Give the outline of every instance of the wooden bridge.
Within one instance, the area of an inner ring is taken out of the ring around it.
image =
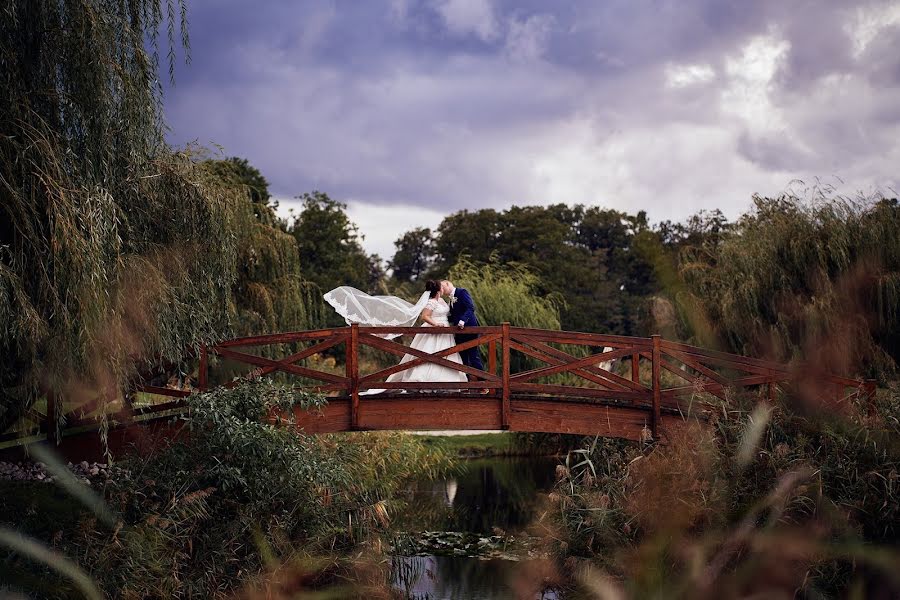
[[[236,338],[200,349],[195,387],[202,391],[218,386],[234,386],[241,379],[277,374],[299,387],[325,393],[329,403],[319,411],[296,411],[297,426],[310,433],[362,430],[401,430],[468,429],[601,435],[635,440],[664,437],[667,430],[683,422],[687,413],[701,416],[714,397],[724,400],[736,390],[750,389],[773,399],[779,388],[813,387],[820,398],[836,404],[857,398],[871,399],[875,392],[875,382],[852,379],[665,340],[656,335],[647,338],[512,327],[507,324],[466,329],[479,337],[431,355],[385,338],[383,334],[420,335],[447,335],[451,329],[415,327],[346,327]],[[186,410],[184,399],[193,392],[144,382],[125,395],[120,411],[106,418],[120,427],[148,421],[161,421]],[[467,382],[385,382],[393,374],[428,362],[467,374]],[[78,407],[66,406],[66,426],[60,435],[96,428],[96,399]],[[37,431],[26,432],[34,441],[59,435],[51,418],[63,399],[50,395],[45,415],[38,415]],[[447,359],[451,354],[474,347],[487,351],[487,368],[483,372]],[[344,369],[322,359],[323,353],[341,354],[346,357]],[[414,358],[401,365],[400,358],[408,354]],[[363,366],[394,363],[386,368]],[[368,396],[367,390],[384,390]]]

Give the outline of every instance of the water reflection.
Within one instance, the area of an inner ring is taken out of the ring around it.
[[[509,533],[519,531],[531,522],[540,499],[539,494],[549,490],[553,484],[556,459],[547,457],[508,457],[466,461],[458,472],[448,479],[418,482],[403,496],[404,508],[395,518],[395,528],[404,531],[458,531],[476,533],[492,533],[499,529]]]
[[[519,563],[501,559],[483,560],[467,557],[435,556],[414,556],[410,557],[393,557],[392,562],[393,586],[410,600],[454,600],[459,599],[492,600],[522,597],[523,588],[529,583],[518,576]],[[532,597],[542,600],[557,600],[561,597],[554,590],[534,591]],[[530,582],[535,585],[540,582]]]
[[[408,490],[404,497],[403,510],[394,515],[395,530],[414,534],[422,532],[462,532],[489,536],[496,533],[517,534],[533,521],[541,500],[541,494],[553,486],[556,459],[545,457],[508,457],[467,460],[452,477],[436,481],[419,481]],[[503,559],[453,555],[462,551],[458,548],[448,547],[443,555],[395,556],[392,560],[392,585],[406,597],[417,600],[469,598],[487,600],[527,597],[555,600],[559,595],[552,590],[540,591],[540,581],[529,581],[527,563]]]

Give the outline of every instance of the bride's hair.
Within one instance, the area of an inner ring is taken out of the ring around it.
[[[440,294],[441,286],[441,282],[434,280],[427,280],[425,284],[425,290],[430,293],[430,298],[435,298]]]

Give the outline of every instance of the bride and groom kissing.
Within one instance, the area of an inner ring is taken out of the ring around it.
[[[466,328],[479,327],[475,303],[470,293],[465,288],[456,288],[450,280],[428,280],[425,284],[425,290],[416,305],[394,296],[372,296],[349,286],[342,286],[327,293],[323,296],[349,324],[356,323],[366,326],[412,326],[417,320],[422,319],[422,327],[453,328],[453,334],[416,334],[410,344],[412,348],[431,355],[476,338],[478,335],[465,333]],[[467,380],[465,373],[437,364],[427,362],[391,375],[386,382],[463,382]],[[447,360],[478,369],[485,370],[477,346],[443,357]],[[403,364],[415,358],[407,353],[399,363]],[[382,334],[383,337],[396,337],[401,334]],[[370,390],[371,394],[382,390]]]

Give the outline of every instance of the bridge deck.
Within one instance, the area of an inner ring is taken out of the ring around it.
[[[801,388],[837,404],[875,396],[875,382],[847,378],[664,340],[658,336],[645,338],[503,326],[466,329],[478,337],[430,355],[385,337],[449,334],[445,328],[362,327],[357,326],[236,338],[202,348],[192,360],[197,370],[197,387],[202,391],[218,386],[233,386],[241,379],[277,374],[300,387],[328,394],[329,404],[319,412],[296,411],[296,424],[309,433],[361,430],[502,429],[513,431],[586,434],[636,439],[662,437],[667,429],[679,426],[687,409],[703,417],[704,399],[726,401],[731,390],[752,388],[773,399],[778,387]],[[121,424],[167,419],[184,408],[189,391],[155,385],[146,377],[124,393],[106,389],[97,396],[125,398],[121,411],[108,418]],[[73,406],[51,391],[44,414],[32,413],[32,426],[0,434],[0,446],[56,438],[54,415],[59,402],[67,414],[63,436],[97,425],[98,398]],[[387,383],[389,376],[422,364],[437,364],[466,374],[467,382]],[[488,359],[485,372],[448,360],[452,354],[477,346]],[[325,367],[324,352],[345,357],[343,372]],[[134,401],[140,391],[164,400],[141,407]],[[360,359],[367,357],[365,364],[390,364],[365,373]],[[384,389],[380,394],[365,395],[371,389]],[[401,357],[409,355],[411,360],[399,365]]]

